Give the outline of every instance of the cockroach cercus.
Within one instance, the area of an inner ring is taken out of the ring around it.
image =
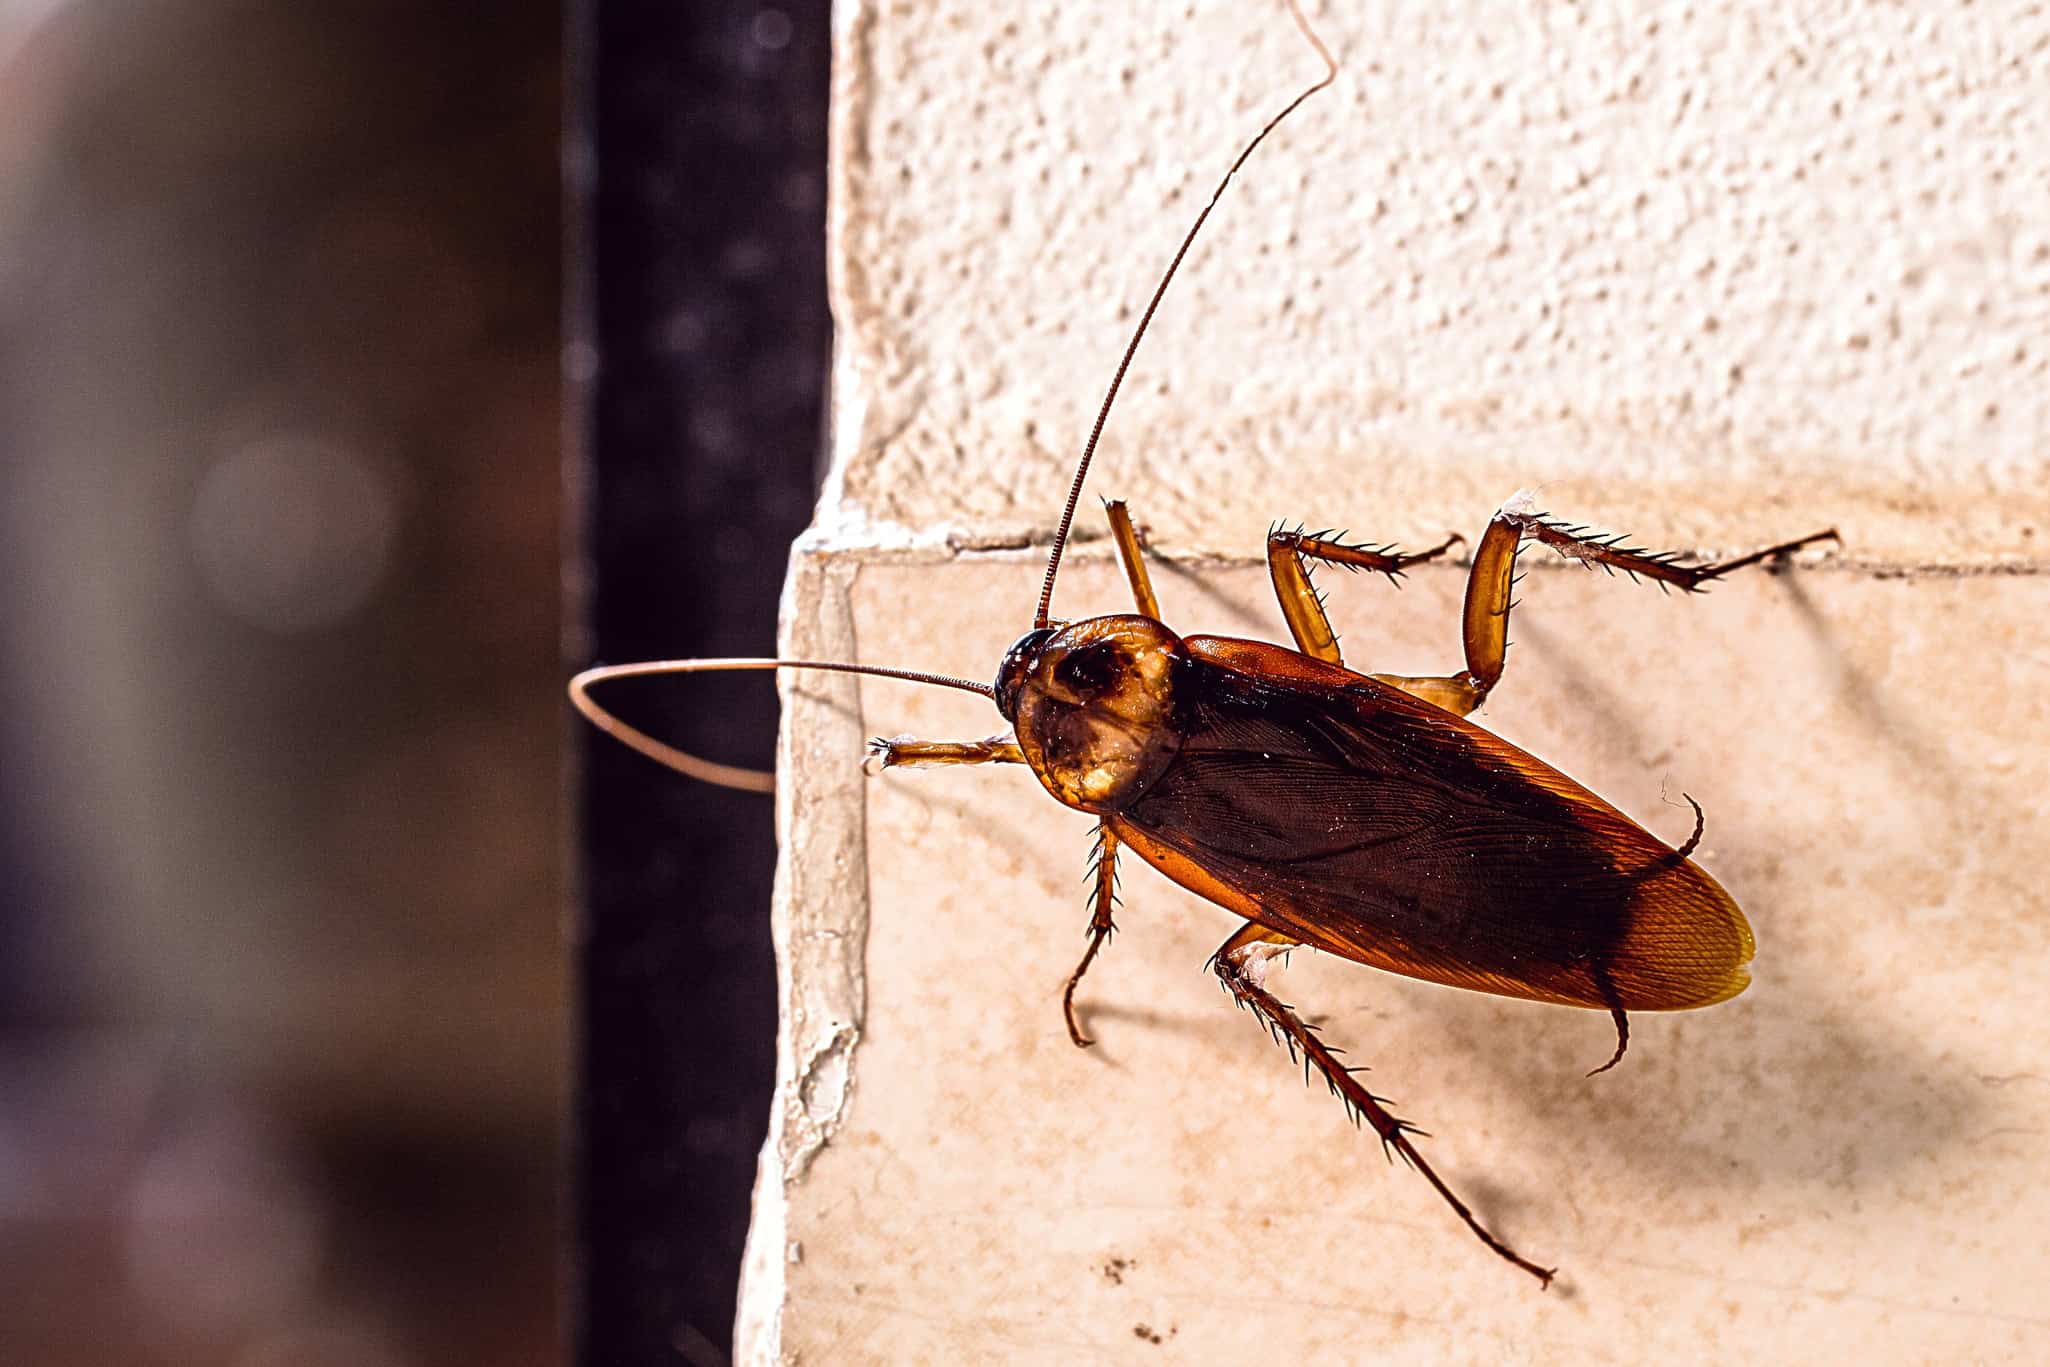
[[[1332,57],[1297,10],[1294,18],[1326,68],[1244,146],[1181,241],[1124,350],[1079,461],[1054,537],[1031,628],[1005,652],[992,684],[850,662],[783,659],[676,660],[591,668],[570,683],[574,705],[605,732],[686,775],[729,786],[768,790],[771,776],[691,757],[620,721],[591,698],[596,684],[628,676],[750,669],[809,669],[871,675],[967,690],[990,698],[1009,729],[975,741],[875,740],[871,751],[883,766],[1023,763],[1057,801],[1097,818],[1092,912],[1086,948],[1063,993],[1067,1030],[1078,1047],[1092,1043],[1075,1020],[1074,991],[1113,929],[1115,870],[1125,851],[1244,920],[1209,963],[1234,1000],[1318,1072],[1351,1113],[1427,1180],[1485,1246],[1548,1286],[1554,1274],[1488,1230],[1419,1152],[1415,1128],[1395,1115],[1265,981],[1271,957],[1303,945],[1392,972],[1475,991],[1609,1012],[1617,1033],[1612,1068],[1628,1046],[1628,1011],[1708,1007],[1745,990],[1754,936],[1732,897],[1691,859],[1703,827],[1673,849],[1567,775],[1467,719],[1502,678],[1517,550],[1531,540],[1584,563],[1686,590],[1836,535],[1828,530],[1721,563],[1690,565],[1542,515],[1521,495],[1495,513],[1473,551],[1461,618],[1465,669],[1430,678],[1348,669],[1309,574],[1312,561],[1393,576],[1447,552],[1463,537],[1409,555],[1299,530],[1271,530],[1265,558],[1294,647],[1208,635],[1179,636],[1162,622],[1136,528],[1121,502],[1106,507],[1135,610],[1065,622],[1052,617],[1052,593],[1093,452],[1142,337],[1187,251],[1239,168],[1286,117],[1337,75]]]

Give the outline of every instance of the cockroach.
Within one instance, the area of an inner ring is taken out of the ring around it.
[[[726,786],[768,791],[772,776],[687,755],[618,720],[590,697],[595,684],[628,676],[750,669],[807,669],[869,675],[960,689],[990,697],[1009,730],[979,741],[875,740],[870,753],[882,767],[1005,763],[1026,765],[1055,800],[1097,818],[1088,943],[1062,994],[1067,1032],[1078,1047],[1092,1044],[1075,1017],[1075,990],[1112,933],[1117,862],[1127,850],[1183,887],[1245,919],[1208,961],[1229,995],[1321,1076],[1351,1114],[1423,1177],[1486,1247],[1548,1286],[1556,1271],[1524,1257],[1487,1227],[1423,1157],[1414,1140],[1424,1132],[1394,1115],[1311,1025],[1266,985],[1271,959],[1303,945],[1398,974],[1479,992],[1609,1012],[1617,1038],[1607,1071],[1628,1049],[1628,1012],[1696,1009],[1725,1001],[1747,987],[1754,935],[1731,895],[1692,860],[1705,820],[1696,802],[1693,835],[1674,849],[1566,774],[1467,719],[1502,680],[1518,550],[1533,541],[1575,560],[1691,593],[1728,574],[1837,536],[1831,529],[1717,563],[1689,564],[1541,514],[1524,493],[1497,510],[1472,552],[1461,623],[1466,668],[1446,677],[1361,673],[1346,666],[1310,572],[1314,562],[1398,577],[1410,567],[1448,554],[1461,536],[1414,554],[1278,526],[1266,537],[1266,563],[1294,647],[1212,635],[1179,636],[1162,622],[1137,529],[1122,502],[1106,503],[1112,537],[1136,610],[1065,622],[1051,616],[1056,579],[1096,446],[1142,338],[1186,254],[1235,175],[1288,115],[1335,80],[1337,63],[1291,2],[1295,20],[1326,69],[1242,147],[1171,258],[1121,357],[1078,462],[1052,543],[1032,625],[1004,654],[993,683],[848,662],[777,659],[676,660],[591,668],[569,684],[575,706],[605,732],[684,774]]]

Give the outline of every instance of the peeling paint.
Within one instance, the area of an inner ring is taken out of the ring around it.
[[[861,765],[842,761],[862,753],[857,684],[846,676],[809,674],[778,679],[783,705],[777,772],[797,778],[777,784],[777,826],[782,845],[772,910],[772,937],[777,956],[780,1029],[775,1098],[760,1160],[736,1318],[736,1363],[769,1364],[781,1361],[782,1317],[788,1278],[788,1194],[843,1123],[855,1091],[857,1051],[866,1009],[864,958],[867,947],[866,834]],[[788,655],[831,659],[859,659],[848,600],[860,569],[805,542],[794,548],[783,600],[780,649]]]
[[[836,1029],[823,1046],[814,1050],[802,1066],[797,1092],[797,1104],[804,1122],[805,1136],[799,1143],[785,1145],[784,1154],[786,1178],[792,1182],[802,1180],[818,1150],[827,1142],[840,1121],[852,1082],[852,1053],[858,1034],[850,1025]]]

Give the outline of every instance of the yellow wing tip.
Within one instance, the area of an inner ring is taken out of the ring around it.
[[[1713,993],[1694,1005],[1705,1007],[1729,1000],[1741,994],[1751,985],[1752,977],[1749,965],[1755,957],[1756,939],[1749,922],[1732,901],[1729,905],[1730,920],[1737,939],[1734,960],[1726,977]]]

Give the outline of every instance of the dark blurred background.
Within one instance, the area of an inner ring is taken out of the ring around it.
[[[602,0],[575,19],[578,128],[567,157],[581,206],[570,373],[596,375],[577,430],[588,447],[583,517],[589,640],[571,653],[601,660],[773,654],[775,613],[790,542],[808,521],[823,449],[823,395],[829,351],[824,265],[829,0],[688,4]],[[774,857],[770,800],[689,783],[581,727],[583,895],[581,1089],[576,1103],[581,1230],[576,1329],[585,1362],[724,1362],[757,1154],[767,1128],[777,1014],[767,911]],[[771,765],[777,709],[773,691],[759,674],[617,684],[606,700],[653,733],[727,762]]]
[[[827,341],[822,272],[826,26],[824,4],[465,6],[385,0],[15,0],[0,7],[0,1359],[8,1363],[482,1363],[722,1361],[772,1054],[774,1013],[765,916],[771,817],[764,801],[694,788],[571,731],[559,684],[587,657],[767,652],[786,547],[810,506]],[[624,690],[633,717],[742,762],[767,759],[774,703],[759,686]]]

